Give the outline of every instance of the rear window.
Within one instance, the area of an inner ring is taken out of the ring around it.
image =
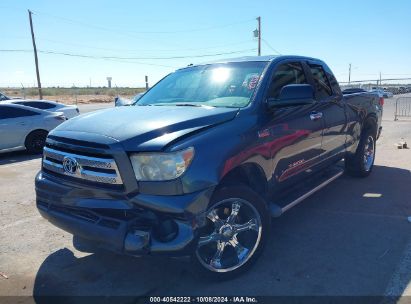
[[[35,108],[39,109],[48,110],[46,109],[51,109],[56,107],[57,106],[51,103],[45,102],[17,102],[17,104],[18,104]]]
[[[315,86],[316,94],[317,99],[321,100],[326,98],[332,95],[332,90],[329,82],[325,72],[322,66],[318,65],[309,64],[310,69],[313,76]]]
[[[7,106],[1,106],[0,109],[0,119],[8,119],[12,118],[25,117],[30,116],[39,115],[38,113],[28,110],[15,107]]]

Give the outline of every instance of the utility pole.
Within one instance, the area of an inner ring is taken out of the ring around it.
[[[350,84],[351,78],[351,62],[349,65],[349,73],[348,84]]]
[[[32,40],[34,52],[35,61],[36,69],[37,80],[39,95],[40,100],[43,98],[41,85],[39,69],[38,63],[37,50],[36,46],[34,33],[32,19],[32,12],[29,10],[28,9],[29,17],[31,32]]]
[[[145,84],[146,92],[149,88],[148,77],[146,74],[145,79]]]
[[[381,71],[379,74],[379,84],[381,88],[382,86],[381,75]]]
[[[261,56],[261,17],[259,17],[261,16],[257,17],[258,25],[258,30],[257,28],[258,32],[258,56]]]

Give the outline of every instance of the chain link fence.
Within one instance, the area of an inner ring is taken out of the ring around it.
[[[126,98],[131,98],[141,92],[145,91],[145,88],[115,87],[110,88],[106,87],[77,87],[74,86],[70,87],[48,87],[42,88],[43,99],[58,101],[67,104],[92,103],[105,103],[114,102],[114,98],[118,96]],[[39,92],[37,87],[0,87],[0,92],[7,96],[12,98],[33,99],[39,99]]]
[[[342,90],[349,89],[357,88],[359,89],[363,89],[367,91],[371,90],[380,89],[390,92],[394,95],[402,94],[411,93],[411,78],[397,78],[395,79],[385,79],[367,80],[363,80],[347,82],[340,82],[340,87],[341,85]]]

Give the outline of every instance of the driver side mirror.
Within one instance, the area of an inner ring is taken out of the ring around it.
[[[314,91],[312,86],[308,84],[291,84],[283,87],[280,92],[279,98],[268,98],[267,101],[269,108],[273,108],[294,106],[311,104],[315,102],[314,97]]]

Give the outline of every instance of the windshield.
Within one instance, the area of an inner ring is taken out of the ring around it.
[[[179,70],[171,74],[166,77],[140,98],[136,105],[173,105],[196,106],[229,107],[245,107],[249,102],[254,92],[262,72],[268,62],[237,62],[239,63],[216,64],[192,67]]]
[[[10,100],[10,98],[2,93],[0,93],[0,101],[9,100]]]

